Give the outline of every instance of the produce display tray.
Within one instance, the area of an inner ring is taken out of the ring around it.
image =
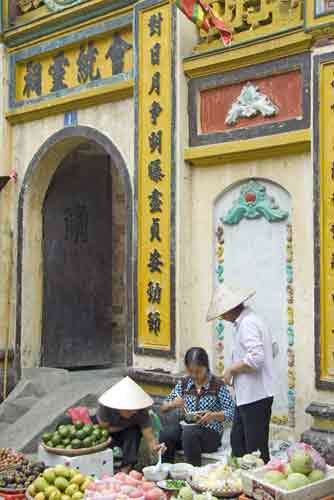
[[[94,447],[88,448],[73,449],[69,450],[70,449],[52,448],[47,446],[43,443],[41,444],[44,449],[49,453],[57,455],[65,456],[70,457],[76,457],[85,455],[92,454],[102,451],[109,447],[113,439],[109,438],[108,440]]]
[[[244,493],[248,496],[256,500],[317,500],[328,495],[333,494],[334,490],[334,468],[328,467],[328,470],[326,478],[322,480],[298,489],[289,491],[283,490],[273,485],[266,483],[263,479],[265,473],[267,472],[265,468],[261,468],[250,471],[242,471],[242,480]]]
[[[21,494],[25,493],[26,489],[19,489],[1,488],[0,486],[0,493],[6,493],[14,495],[17,494]]]
[[[189,481],[189,484],[191,488],[195,491],[199,493],[204,493],[208,491],[214,496],[218,498],[235,498],[239,497],[242,493],[242,491],[228,492],[223,492],[219,490],[209,490],[206,488],[200,488],[191,481]]]
[[[0,492],[0,500],[24,500],[26,497],[25,493],[19,493],[21,494],[15,493],[16,494],[10,493],[8,493]]]

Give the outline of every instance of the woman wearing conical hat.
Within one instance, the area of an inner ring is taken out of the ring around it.
[[[267,327],[260,317],[249,307],[245,307],[245,302],[255,295],[255,291],[247,291],[229,287],[224,284],[219,286],[215,292],[207,316],[207,321],[219,319],[233,323],[235,330],[232,349],[232,364],[224,372],[223,379],[225,383],[234,387],[236,398],[236,408],[231,435],[232,454],[237,457],[260,450],[263,459],[266,463],[270,460],[268,448],[269,428],[273,401],[274,385],[273,359],[277,354],[277,344],[273,342],[272,337]]]
[[[149,448],[153,452],[158,451],[161,447],[155,437],[152,427],[151,419],[147,410],[153,405],[153,401],[149,395],[129,377],[125,377],[119,382],[104,393],[99,399],[99,406],[97,412],[97,417],[99,424],[104,426],[109,429],[112,439],[112,445],[120,447],[123,452],[122,470],[127,473],[137,462],[138,453],[141,437],[143,436]]]

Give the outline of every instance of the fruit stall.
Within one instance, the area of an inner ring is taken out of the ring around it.
[[[186,463],[148,465],[141,470],[132,470],[126,474],[118,469],[121,450],[112,448],[112,440],[108,432],[98,425],[77,422],[69,425],[60,425],[51,432],[43,434],[40,444],[38,458],[34,460],[12,449],[0,449],[0,500],[178,500],[217,500],[226,498],[262,500],[334,500],[334,469],[328,466],[320,455],[311,447],[302,443],[295,443],[275,457],[265,466],[258,452],[238,458],[225,455],[221,461],[214,464],[196,467]]]

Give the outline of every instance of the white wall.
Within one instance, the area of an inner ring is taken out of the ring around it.
[[[213,209],[216,198],[229,186],[252,177],[264,178],[279,184],[290,193],[293,207],[292,220],[294,234],[293,247],[294,252],[295,324],[296,379],[297,432],[308,426],[309,421],[304,412],[306,406],[313,399],[328,400],[328,393],[319,394],[315,389],[314,382],[314,331],[313,322],[314,318],[313,295],[313,176],[311,156],[306,154],[238,163],[234,163],[202,168],[193,168],[192,173],[193,196],[192,203],[192,246],[189,253],[192,263],[192,294],[193,306],[191,318],[192,339],[190,344],[199,343],[212,352],[213,340],[213,327],[205,321],[206,314],[213,286],[213,275],[212,271],[214,227]]]

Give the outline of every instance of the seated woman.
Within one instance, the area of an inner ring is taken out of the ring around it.
[[[183,427],[179,424],[163,431],[160,435],[160,442],[165,444],[167,449],[163,459],[167,462],[174,462],[176,449],[183,449],[186,461],[195,466],[201,466],[201,453],[209,453],[217,451],[220,446],[225,422],[233,422],[235,404],[229,392],[224,383],[210,372],[207,352],[201,348],[192,348],[185,354],[185,364],[188,375],[177,384],[162,406],[160,411],[165,412],[179,408],[183,409],[187,412],[202,412],[198,426]]]
[[[152,427],[151,419],[147,409],[153,405],[153,401],[130,377],[125,377],[101,396],[99,400],[99,406],[97,412],[97,419],[99,423],[109,429],[112,439],[112,446],[117,446],[121,448],[123,453],[122,471],[127,473],[137,462],[138,453],[141,437],[143,436],[151,452],[157,452],[162,446],[156,440]]]

